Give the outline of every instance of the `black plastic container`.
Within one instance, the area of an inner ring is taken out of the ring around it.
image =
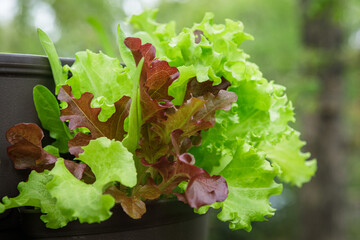
[[[147,211],[140,220],[136,220],[132,219],[124,213],[121,207],[117,206],[112,209],[113,215],[107,220],[99,224],[98,223],[88,224],[87,223],[81,224],[77,221],[71,222],[64,228],[54,230],[45,228],[45,224],[40,219],[40,213],[22,213],[24,229],[27,238],[32,239],[55,240],[60,239],[69,240],[74,238],[91,240],[128,239],[135,240],[139,239],[154,240],[166,240],[170,239],[175,240],[205,240],[207,231],[207,216],[194,214],[193,210],[183,203],[176,200],[161,200],[147,203]]]
[[[5,136],[6,130],[18,123],[25,122],[30,122],[39,123],[33,102],[32,93],[32,88],[38,84],[42,84],[52,90],[54,89],[51,70],[47,57],[31,55],[15,54],[0,53],[0,109],[1,113],[0,122],[0,199],[4,196],[14,197],[18,194],[17,185],[20,181],[24,181],[27,177],[29,171],[23,170],[16,170],[7,155],[6,149],[8,145]],[[6,235],[6,239],[10,239],[19,234],[19,224],[20,216],[17,209],[11,209],[0,215],[0,238]],[[73,59],[62,59],[63,63],[69,64],[73,63]],[[49,139],[45,139],[47,142]]]
[[[45,224],[39,219],[41,214],[17,209],[9,210],[0,215],[0,239],[121,239],[133,240],[138,239],[156,240],[167,239],[205,240],[207,231],[207,220],[206,215],[197,215],[186,205],[180,202],[172,200],[164,200],[160,201],[154,201],[147,204],[147,213],[139,220],[134,220],[129,217],[118,207],[113,208],[113,216],[108,220],[99,224],[81,224],[77,221],[69,223],[65,228],[54,230],[45,228]],[[0,123],[0,199],[4,196],[15,197],[18,193],[16,184],[27,179],[29,171],[14,169],[12,162],[7,156],[6,149],[8,145],[5,136],[6,130],[18,123],[27,122],[39,123],[33,102],[32,93],[33,87],[40,84],[54,91],[54,85],[50,66],[47,57],[31,55],[0,53],[0,108],[1,112]],[[71,65],[74,59],[61,59],[62,63]],[[43,144],[49,143],[50,139],[45,138]]]

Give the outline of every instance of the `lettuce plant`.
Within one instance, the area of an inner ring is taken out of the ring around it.
[[[44,86],[36,86],[33,91],[34,101],[42,126],[55,141],[50,145],[42,147],[43,131],[38,125],[30,123],[20,123],[9,129],[5,135],[9,143],[8,154],[16,169],[32,169],[28,180],[19,184],[19,196],[12,198],[4,197],[0,206],[0,213],[12,207],[33,206],[42,212],[41,218],[48,228],[60,228],[75,220],[91,223],[104,221],[111,216],[111,208],[118,203],[131,218],[137,219],[146,213],[146,201],[165,198],[176,198],[194,208],[197,213],[203,214],[210,208],[221,208],[218,218],[223,221],[228,221],[231,229],[251,230],[251,222],[264,220],[273,215],[275,210],[270,206],[269,196],[282,193],[282,181],[299,187],[310,179],[316,170],[316,160],[307,160],[310,154],[300,152],[304,144],[299,138],[299,133],[287,124],[294,121],[293,106],[284,93],[285,88],[265,79],[255,64],[248,61],[249,56],[239,48],[242,42],[253,38],[244,32],[242,23],[227,19],[224,25],[213,25],[213,14],[207,13],[202,22],[175,34],[175,23],[161,24],[155,21],[156,11],[150,10],[131,18],[130,22],[136,31],[132,37],[126,37],[119,26],[118,30],[119,48],[123,63],[102,53],[94,53],[88,50],[76,53],[74,65],[62,67],[53,44],[46,34],[39,29],[40,40],[49,58],[56,86],[55,91],[57,98]]]

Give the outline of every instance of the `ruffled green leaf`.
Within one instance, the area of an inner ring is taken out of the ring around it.
[[[47,169],[44,172],[40,173],[33,171],[30,173],[28,181],[19,183],[18,188],[20,193],[17,197],[13,198],[4,197],[2,201],[3,201],[3,205],[0,204],[0,209],[2,205],[6,209],[24,206],[31,206],[40,208],[42,213],[45,213],[40,217],[46,224],[47,228],[59,228],[65,226],[69,221],[74,220],[70,217],[64,216],[59,209],[56,204],[56,200],[49,192],[46,188],[46,184],[47,184],[54,178]],[[73,177],[70,172],[68,173]]]
[[[222,203],[217,203],[211,206],[215,208],[222,208],[222,211],[218,214],[218,218],[223,221],[229,221],[229,228],[234,230],[239,229],[244,229],[247,231],[251,231],[251,222],[256,221],[262,221],[266,220],[266,217],[270,217],[274,215],[275,209],[270,206],[269,199],[270,196],[280,194],[282,190],[282,185],[275,182],[274,179],[279,173],[279,169],[272,167],[262,154],[258,154],[254,148],[240,141],[233,158],[226,168],[222,170],[220,174],[225,178],[229,189],[229,194],[227,199]],[[205,213],[209,207],[209,206],[199,209],[199,213]]]
[[[155,21],[158,10],[154,9],[149,9],[138,15],[133,15],[130,20],[130,22],[137,30],[143,31],[133,35],[142,39],[144,43],[149,43],[153,44],[156,48],[160,49],[157,51],[163,51],[166,47],[160,47],[159,45],[169,41],[176,36],[175,27],[175,22],[171,21],[165,24],[161,24]],[[162,52],[161,56],[165,55]]]
[[[75,56],[75,61],[73,65],[68,68],[72,74],[72,77],[65,82],[72,87],[75,98],[79,98],[83,93],[88,92],[92,93],[95,96],[90,105],[94,108],[100,107],[102,110],[99,116],[99,120],[106,121],[115,111],[114,103],[124,96],[131,96],[133,83],[132,82],[129,75],[129,68],[122,67],[118,59],[112,58],[102,53],[97,54],[88,50],[86,51],[78,52]]]
[[[261,73],[255,65],[246,63],[248,56],[238,48],[242,42],[252,38],[250,35],[243,32],[243,23],[227,19],[225,25],[217,25],[213,24],[213,14],[207,13],[200,24],[196,24],[191,28],[185,28],[177,35],[173,32],[172,23],[166,24],[161,24],[156,22],[156,11],[152,10],[148,10],[139,15],[132,16],[130,22],[139,32],[134,35],[146,42],[150,42],[157,48],[157,56],[167,60],[171,66],[179,67],[180,77],[170,89],[170,93],[175,99],[172,101],[176,104],[180,104],[182,95],[180,91],[177,92],[173,89],[186,89],[186,85],[189,79],[195,76],[200,83],[209,80],[213,81],[215,85],[221,83],[221,77],[226,76],[234,87],[236,83],[250,74],[253,79],[257,79],[261,78]]]
[[[104,188],[116,180],[126,186],[133,187],[136,183],[136,172],[132,155],[120,142],[103,137],[91,141],[87,147],[84,147],[84,153],[79,155],[79,159],[86,163],[92,170],[96,178],[95,184],[87,184],[75,177],[67,168],[66,163],[60,157],[51,171],[46,170],[41,173],[32,172],[27,182],[20,183],[18,187],[20,193],[19,196],[10,199],[6,197],[3,199],[3,203],[0,207],[2,211],[9,208],[24,206],[31,206],[40,208],[43,213],[47,213],[41,217],[49,228],[59,228],[64,226],[70,221],[77,219],[81,222],[89,222],[87,223],[99,222],[108,219],[111,215],[110,210],[115,203],[114,198],[108,195],[103,195]],[[46,149],[52,153],[54,147],[52,146]]]
[[[90,223],[99,222],[108,219],[111,215],[110,209],[114,206],[115,202],[114,198],[109,195],[103,195],[102,190],[91,184],[87,184],[75,178],[66,168],[63,160],[59,158],[51,172],[53,179],[46,185],[46,189],[50,192],[51,196],[56,197],[56,202],[55,206],[61,211],[62,215],[69,219],[78,219],[81,223],[85,222]]]
[[[84,151],[83,153],[79,155],[79,159],[88,165],[91,169],[95,175],[96,179],[94,186],[100,189],[100,190],[109,183],[117,181],[126,186],[131,187],[135,185],[137,180],[136,175],[136,171],[132,154],[123,146],[121,142],[113,140],[110,140],[104,137],[95,140],[91,140],[87,146],[83,147]]]
[[[289,133],[285,134],[281,139],[280,142],[275,145],[266,144],[262,145],[260,149],[261,149],[267,153],[266,157],[276,164],[278,164],[281,170],[280,179],[284,181],[295,185],[299,187],[304,183],[308,182],[315,173],[317,168],[316,160],[305,161],[310,157],[310,153],[305,153],[301,152],[301,148],[305,145],[305,142],[301,141],[299,137],[300,133],[293,130],[289,130]]]
[[[196,76],[196,71],[195,67],[192,65],[190,66],[182,66],[178,67],[179,72],[180,74],[179,78],[172,83],[169,88],[169,94],[174,97],[173,101],[174,105],[180,105],[183,103],[186,91],[187,84],[189,80],[190,79]]]
[[[230,229],[239,229],[243,228],[249,232],[251,229],[251,221],[264,221],[268,217],[273,216],[275,210],[270,206],[269,197],[272,195],[280,194],[282,190],[282,186],[274,181],[274,179],[278,174],[278,169],[271,167],[270,163],[266,161],[264,157],[256,152],[256,150],[247,145],[243,145],[238,148],[231,163],[220,173],[225,177],[228,184],[229,190],[229,196],[222,205],[222,210],[218,217],[221,221],[230,221],[229,225]]]
[[[285,132],[289,129],[288,122],[294,120],[292,104],[287,99],[286,95],[283,94],[284,88],[278,85],[270,83],[264,80],[244,80],[235,88],[229,89],[236,93],[238,97],[237,101],[232,107],[230,111],[217,111],[215,128],[203,134],[203,143],[199,148],[195,148],[191,150],[197,160],[197,164],[214,174],[218,174],[229,162],[233,158],[237,144],[237,139],[242,140],[254,147],[258,151],[264,151],[258,147],[262,144],[266,144],[271,146],[279,142]]]

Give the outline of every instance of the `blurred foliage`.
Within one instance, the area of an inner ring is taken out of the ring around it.
[[[316,111],[319,88],[318,80],[306,75],[305,65],[317,66],[322,63],[317,52],[305,50],[302,40],[303,27],[300,6],[300,0],[193,0],[103,0],[17,0],[17,10],[13,19],[5,24],[0,22],[0,52],[39,54],[44,55],[43,51],[37,37],[34,19],[39,15],[46,13],[53,17],[53,29],[47,33],[55,42],[59,55],[65,57],[73,57],[75,52],[88,48],[95,52],[100,50],[112,56],[118,56],[115,34],[117,24],[126,20],[126,13],[135,12],[135,8],[157,5],[159,9],[158,18],[160,22],[176,21],[178,30],[185,26],[191,26],[195,22],[199,22],[207,11],[214,12],[216,23],[223,23],[225,18],[240,20],[244,23],[246,32],[254,36],[255,40],[246,42],[241,46],[251,57],[252,61],[259,65],[266,78],[287,86],[289,98],[295,102],[298,124],[297,128],[306,128],[300,123],[304,115]],[[333,6],[338,9],[333,17],[334,21],[341,23],[346,39],[342,57],[346,64],[346,73],[345,104],[344,115],[347,132],[348,160],[348,190],[349,214],[348,221],[349,239],[360,239],[360,162],[360,99],[359,95],[360,83],[360,0],[348,0],[343,2],[343,6]],[[299,234],[297,189],[286,187],[283,194],[273,200],[274,206],[280,209],[268,223],[255,223],[251,233],[240,231],[232,232],[228,230],[227,225],[217,221],[211,224],[210,239],[296,239]],[[307,14],[315,16],[325,4],[331,4],[331,0],[310,0],[311,7]]]
[[[113,36],[116,30],[117,20],[124,19],[124,15],[121,4],[110,4],[110,1],[87,0],[80,0],[76,1],[70,0],[17,0],[18,7],[17,12],[13,20],[7,25],[0,25],[0,51],[5,52],[35,54],[44,54],[38,39],[36,31],[36,16],[41,19],[41,15],[46,16],[50,13],[54,20],[53,28],[48,32],[50,36],[55,42],[60,56],[67,57],[73,57],[75,52],[88,48],[94,51],[102,50],[102,39],[100,39],[96,28],[93,27],[94,24],[102,26],[102,32],[112,37],[108,37],[112,43],[114,48],[116,47],[116,40]],[[52,19],[43,18],[43,21],[52,21]],[[97,19],[96,24],[93,19]],[[110,55],[114,52],[109,52]]]
[[[349,216],[348,214],[349,232],[349,239],[360,239],[360,232],[359,228],[360,224],[360,163],[359,159],[360,153],[360,96],[359,92],[360,86],[360,8],[360,2],[357,0],[349,0],[347,5],[346,5],[343,17],[343,26],[348,35],[347,44],[344,48],[345,48],[344,58],[347,64],[347,70],[345,78],[346,84],[345,93],[346,103],[344,111],[346,114],[346,130],[349,156],[348,163],[348,194],[347,198],[349,203],[348,208]]]

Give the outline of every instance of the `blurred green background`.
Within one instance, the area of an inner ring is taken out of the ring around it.
[[[37,37],[36,28],[41,27],[54,41],[60,57],[74,57],[74,53],[80,50],[102,51],[111,56],[118,56],[116,41],[116,27],[120,22],[127,33],[131,35],[131,28],[126,24],[126,19],[133,14],[137,14],[146,8],[159,8],[158,17],[159,22],[176,21],[178,30],[185,26],[191,27],[194,22],[199,22],[207,11],[215,12],[215,23],[224,23],[225,18],[243,21],[246,32],[254,36],[255,40],[246,42],[241,46],[251,57],[252,61],[259,65],[266,78],[286,86],[288,96],[294,103],[297,116],[296,128],[303,133],[302,138],[308,142],[307,148],[318,160],[319,171],[314,179],[300,189],[285,185],[283,195],[270,198],[274,207],[278,209],[275,216],[267,222],[254,223],[252,232],[238,231],[230,231],[226,224],[215,219],[215,211],[211,219],[209,239],[213,240],[228,239],[335,239],[360,239],[360,98],[359,94],[360,80],[360,0],[191,0],[65,0],[0,0],[0,52],[34,54],[44,54]]]

